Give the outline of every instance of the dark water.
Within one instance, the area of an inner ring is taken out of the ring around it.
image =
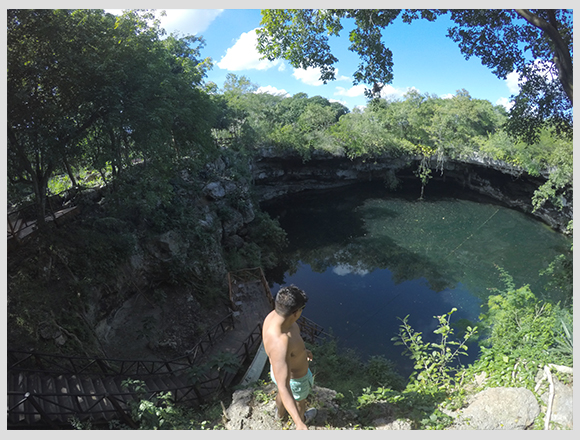
[[[435,340],[436,316],[457,308],[451,321],[456,324],[470,322],[476,324],[483,304],[493,288],[503,288],[497,265],[513,276],[517,288],[528,283],[537,296],[557,295],[545,289],[545,278],[538,275],[556,256],[569,250],[570,240],[541,223],[520,212],[497,205],[480,197],[461,193],[456,189],[429,183],[424,201],[418,201],[419,188],[413,188],[407,193],[390,193],[379,183],[319,192],[306,192],[263,205],[264,209],[279,221],[288,234],[289,246],[284,255],[284,263],[266,274],[275,294],[281,286],[293,284],[305,290],[310,298],[304,315],[333,333],[342,346],[356,349],[363,359],[373,355],[382,355],[394,361],[404,373],[410,373],[412,366],[390,339],[397,335],[402,318],[408,315],[410,325],[430,340]],[[470,348],[470,357],[474,357],[476,348]]]

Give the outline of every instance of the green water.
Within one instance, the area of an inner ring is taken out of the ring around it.
[[[410,367],[398,348],[394,348],[391,338],[397,333],[401,318],[410,314],[409,321],[414,328],[428,335],[436,328],[433,316],[458,308],[453,320],[468,320],[476,324],[483,303],[494,289],[505,287],[499,276],[498,265],[512,276],[517,287],[527,283],[536,295],[555,300],[564,299],[562,292],[546,290],[547,277],[539,275],[557,255],[568,252],[571,244],[569,239],[523,213],[497,205],[479,196],[475,197],[451,187],[428,186],[425,200],[419,201],[414,187],[408,193],[388,193],[381,184],[369,184],[329,191],[301,193],[263,206],[288,232],[289,246],[283,256],[284,263],[267,273],[274,295],[281,285],[295,284],[306,291],[310,298],[304,315],[333,332],[343,346],[355,348],[363,357],[380,354],[392,359],[403,369]]]

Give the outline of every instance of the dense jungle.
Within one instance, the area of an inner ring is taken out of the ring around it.
[[[502,286],[486,299],[479,318],[459,328],[451,323],[454,310],[437,318],[437,342],[427,342],[404,319],[397,340],[415,367],[407,378],[381,355],[362,361],[355,351],[341,349],[334,340],[312,348],[323,371],[337,371],[318,376],[319,385],[338,391],[343,406],[362,415],[357,430],[368,427],[378,403],[388,405],[413,422],[414,429],[445,429],[451,423],[442,406],[460,408],[475,377],[486,376],[484,387],[525,387],[534,391],[537,373],[546,365],[573,366],[573,141],[571,90],[556,82],[529,81],[527,93],[544,97],[547,104],[520,96],[513,111],[470,96],[469,91],[460,88],[451,99],[410,90],[401,100],[370,94],[366,108],[351,110],[339,103],[301,93],[288,97],[257,92],[259,86],[248,77],[231,74],[221,86],[205,79],[214,61],[203,57],[204,37],[166,35],[152,12],[128,10],[118,17],[100,10],[10,9],[7,14],[7,136],[6,187],[8,218],[7,275],[7,349],[80,356],[171,359],[187,351],[229,311],[227,273],[254,266],[276,272],[288,248],[288,231],[263,206],[284,196],[311,190],[335,188],[372,180],[391,194],[410,184],[419,201],[429,201],[430,189],[440,182],[486,196],[539,222],[569,240],[570,245],[541,269],[545,291],[533,291],[500,267],[497,274]],[[182,408],[162,398],[134,409],[142,429],[223,429],[222,408],[234,391],[230,389],[204,408]],[[560,34],[572,54],[572,28],[567,14],[558,15]],[[468,344],[477,344],[479,356],[464,367],[456,360],[464,355]],[[545,34],[533,33],[545,56],[552,46]],[[33,233],[24,238],[10,231],[34,223]],[[264,13],[265,29],[276,24],[277,17]],[[538,10],[536,16],[552,24],[550,12]],[[89,423],[72,422],[76,429],[92,429]],[[71,210],[60,219],[53,214]],[[268,56],[282,56],[283,48]]]

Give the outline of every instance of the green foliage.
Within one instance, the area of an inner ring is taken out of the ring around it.
[[[430,164],[430,160],[432,156],[435,151],[426,146],[419,145],[417,149],[421,158],[417,169],[414,174],[420,179],[421,183],[421,190],[420,199],[423,199],[424,191],[425,187],[430,179],[432,178],[432,172]]]
[[[549,176],[547,181],[538,188],[532,199],[534,210],[537,210],[549,201],[558,209],[562,209],[572,197],[570,191],[573,185],[573,141],[558,139],[548,132],[543,132],[538,141],[534,145],[533,157],[537,160],[549,170]]]
[[[486,328],[479,358],[468,369],[468,375],[485,373],[487,386],[524,386],[530,389],[534,389],[537,370],[547,363],[561,362],[566,365],[571,359],[572,341],[565,332],[569,329],[567,324],[571,323],[569,312],[551,304],[538,299],[527,286],[516,288],[510,275],[500,268],[498,268],[506,286],[504,290],[495,295],[491,295],[488,300],[487,311],[480,316],[482,326]]]
[[[26,10],[12,9],[8,15],[8,139],[8,176],[12,181],[27,184],[34,193],[39,223],[43,221],[48,181],[55,174],[70,173],[72,167],[89,167],[104,174],[104,169],[110,166],[115,177],[136,160],[167,163],[178,157],[188,155],[193,157],[210,153],[214,147],[209,135],[215,113],[208,96],[198,88],[207,68],[207,61],[199,62],[199,48],[204,45],[202,38],[190,36],[178,39],[171,35],[162,40],[158,21],[151,12],[128,10],[118,17],[95,9],[63,10]]]
[[[173,430],[220,429],[220,425],[206,420],[200,419],[200,414],[194,412],[191,408],[180,406],[174,403],[171,393],[148,393],[146,385],[143,381],[131,379],[127,379],[122,382],[122,386],[126,389],[137,394],[138,399],[131,401],[130,405],[131,409],[131,417],[138,425],[140,430]],[[114,428],[119,429],[129,429],[118,423]]]
[[[258,31],[258,50],[270,60],[279,58],[288,60],[293,67],[305,69],[311,67],[320,69],[320,79],[325,82],[335,79],[335,64],[338,60],[331,50],[329,37],[339,37],[345,21],[354,21],[349,34],[350,50],[356,53],[361,63],[353,74],[354,84],[362,83],[370,86],[364,93],[370,98],[378,96],[383,86],[393,81],[393,54],[383,42],[382,32],[399,17],[407,23],[420,18],[434,21],[439,15],[448,15],[453,23],[446,34],[458,44],[461,51],[467,59],[475,55],[501,79],[505,79],[507,74],[516,71],[524,80],[512,110],[508,126],[511,133],[533,143],[542,127],[553,126],[559,134],[571,138],[572,130],[572,64],[573,42],[572,36],[573,20],[572,9],[552,10],[534,9],[530,10],[488,9],[420,10],[376,9],[278,9],[262,11],[261,27]],[[443,115],[440,122],[446,125],[451,121]]]
[[[565,365],[572,366],[573,364],[573,313],[565,309],[560,309],[557,314],[557,320],[554,339],[554,344],[550,349],[550,355],[554,358],[553,362]]]
[[[532,358],[539,360],[546,357],[547,350],[553,342],[553,331],[555,320],[553,306],[549,303],[537,299],[534,294],[527,285],[516,289],[512,278],[503,269],[499,268],[507,288],[498,294],[489,296],[487,306],[488,310],[480,318],[484,325],[488,326],[489,332],[488,338],[482,342],[487,346],[491,346],[509,355],[525,359]]]
[[[411,420],[414,429],[445,429],[454,421],[440,409],[444,407],[461,407],[464,391],[461,387],[463,374],[457,374],[463,369],[452,365],[460,355],[466,355],[467,343],[476,333],[476,328],[467,327],[460,341],[452,340],[453,331],[450,319],[456,308],[444,315],[436,316],[440,324],[434,333],[440,337],[439,342],[429,342],[423,339],[422,334],[413,330],[408,323],[408,316],[401,320],[399,336],[393,339],[397,345],[405,345],[407,354],[414,360],[415,371],[404,389],[394,389],[387,386],[380,386],[373,391],[373,387],[365,387],[357,399],[357,407],[363,422],[368,424],[375,418],[384,414],[387,408],[397,418],[406,418]]]
[[[354,406],[358,395],[368,386],[382,386],[400,390],[404,388],[404,380],[396,370],[394,363],[381,356],[375,356],[363,363],[356,351],[348,349],[339,349],[336,339],[332,338],[311,347],[314,359],[310,366],[316,378],[316,382],[334,390],[342,396],[341,405],[348,406]]]
[[[532,201],[534,212],[549,202],[558,209],[562,210],[571,198],[570,190],[573,184],[573,150],[571,141],[558,138],[550,131],[544,130],[539,133],[535,142],[529,143],[513,140],[506,131],[502,130],[490,134],[481,144],[480,151],[489,157],[518,167],[537,177],[541,173],[548,174],[548,179],[535,191]]]
[[[253,393],[254,399],[259,402],[263,404],[265,404],[271,401],[275,400],[275,394],[273,393],[267,393],[260,388],[256,388]],[[255,385],[260,386],[262,386],[266,384],[262,381],[260,381]]]
[[[571,251],[559,255],[550,263],[546,269],[540,272],[540,275],[547,278],[545,288],[554,298],[558,292],[565,303],[572,304],[573,296],[573,262],[572,249]]]
[[[225,257],[229,270],[235,270],[258,266],[268,269],[274,267],[279,261],[279,257],[280,253],[288,244],[286,232],[281,227],[278,221],[273,219],[266,213],[260,210],[256,210],[254,219],[248,226],[248,233],[247,242],[243,247],[225,250]]]
[[[477,328],[467,327],[461,341],[451,340],[454,332],[450,323],[451,315],[458,309],[454,308],[446,314],[434,317],[439,321],[439,327],[433,332],[440,337],[439,342],[429,342],[424,339],[421,332],[415,332],[408,323],[408,314],[402,321],[398,337],[393,338],[395,345],[403,345],[406,349],[405,353],[413,359],[415,371],[411,378],[411,383],[407,386],[408,390],[424,391],[429,390],[442,390],[450,394],[458,386],[459,382],[456,377],[459,368],[451,364],[461,355],[467,355],[467,342],[475,335]]]
[[[364,373],[368,378],[368,385],[375,386],[386,387],[397,390],[401,390],[404,389],[405,385],[403,377],[398,373],[394,362],[382,356],[375,356],[370,357],[366,362],[364,366]]]
[[[364,389],[362,394],[357,398],[357,407],[362,424],[369,424],[378,417],[384,416],[386,410],[391,412],[395,418],[410,419],[413,429],[436,430],[444,429],[451,425],[453,419],[441,411],[440,407],[447,399],[446,393],[441,391],[427,390],[418,391],[406,389],[402,391],[393,390],[388,388],[380,387],[373,391],[371,386]]]
[[[237,372],[240,367],[240,363],[236,355],[232,353],[227,352],[223,352],[216,355],[208,362],[207,366],[210,370],[214,370],[220,372],[220,374],[227,373],[233,373]]]
[[[116,180],[117,191],[113,194],[113,203],[107,206],[112,216],[130,222],[138,228],[145,226],[153,233],[161,233],[167,230],[171,221],[168,210],[174,200],[174,189],[170,182],[170,174],[153,167],[143,167],[132,169]]]

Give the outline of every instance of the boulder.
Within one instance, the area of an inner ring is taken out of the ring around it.
[[[453,429],[482,430],[524,430],[532,426],[540,411],[539,405],[533,393],[525,388],[513,388],[499,387],[486,389],[477,394],[471,404],[459,413]]]
[[[570,384],[564,384],[554,377],[554,398],[552,404],[550,419],[551,423],[562,429],[573,429],[573,386]],[[544,404],[547,408],[549,392],[544,392],[541,397]]]
[[[273,382],[265,385],[235,391],[232,398],[232,402],[224,414],[224,425],[227,430],[282,430],[287,429],[294,430],[295,428],[290,418],[285,423],[276,418],[276,410],[275,399],[277,390]],[[356,415],[351,411],[341,409],[337,399],[336,391],[315,385],[311,394],[308,398],[307,407],[314,407],[318,409],[318,414],[309,426],[309,430],[316,430],[327,429],[328,424],[338,429],[351,429],[358,423]]]
[[[203,190],[204,195],[205,195],[211,199],[216,200],[222,199],[226,194],[226,190],[222,183],[218,181],[214,181],[216,182],[211,182],[206,185]]]
[[[188,245],[176,231],[169,231],[152,240],[149,242],[148,247],[149,251],[158,259],[162,261],[169,261],[173,258],[183,253],[187,249]]]

